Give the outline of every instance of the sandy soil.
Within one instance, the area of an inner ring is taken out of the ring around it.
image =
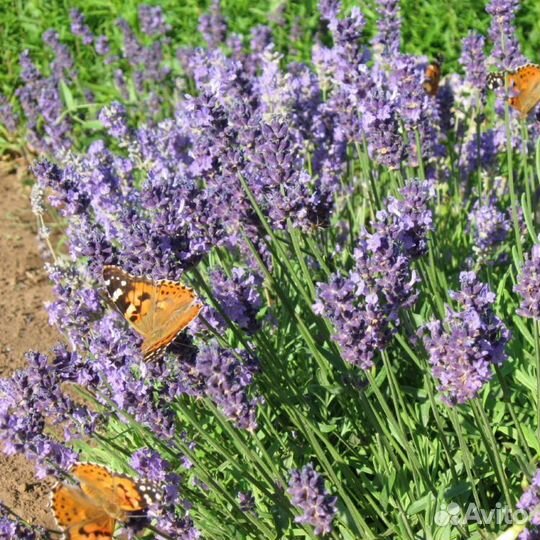
[[[8,376],[15,370],[25,366],[24,353],[29,350],[47,351],[59,340],[56,332],[48,323],[44,302],[51,299],[52,292],[39,255],[36,237],[36,222],[29,205],[30,188],[24,185],[13,164],[0,162],[0,329],[0,377]],[[55,528],[49,506],[50,481],[38,481],[33,474],[33,466],[19,456],[9,457],[0,452],[0,501],[29,522]]]

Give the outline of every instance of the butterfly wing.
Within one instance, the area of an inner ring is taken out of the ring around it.
[[[431,96],[435,96],[437,94],[439,87],[441,75],[441,66],[440,62],[436,61],[426,67],[425,78],[423,83],[423,87],[426,93]]]
[[[152,329],[152,325],[150,315],[154,309],[155,295],[155,285],[151,280],[144,278],[138,278],[124,271],[120,268],[115,266],[105,266],[103,272],[103,276],[109,297],[115,306],[125,318],[132,327],[144,338],[147,338]]]
[[[187,327],[197,316],[202,308],[197,296],[193,290],[177,282],[163,280],[155,282],[145,278],[139,278],[132,275],[115,266],[104,266],[103,275],[109,297],[130,324],[144,339],[142,350],[145,360],[149,360],[155,357],[165,349],[183,329]]]
[[[112,540],[116,523],[115,519],[109,516],[77,487],[58,484],[52,494],[52,506],[58,526],[62,528],[65,540]]]
[[[179,283],[166,280],[156,282],[157,289],[156,300],[152,320],[152,332],[143,342],[142,350],[145,360],[150,360],[162,352],[175,338],[183,330],[199,315],[202,307],[195,292],[191,289]]]
[[[100,465],[88,463],[79,463],[74,466],[70,472],[80,483],[82,491],[90,498],[96,500],[108,501],[121,510],[125,512],[140,512],[146,508],[146,504],[144,495],[139,488],[136,481],[126,476],[113,473],[106,468]]]
[[[509,104],[520,112],[522,117],[526,117],[536,106],[540,100],[540,66],[530,64],[517,69],[508,75],[509,82],[517,94],[509,98]]]
[[[486,83],[488,90],[494,90],[500,87],[504,86],[505,76],[505,72],[494,72],[487,75]]]
[[[519,112],[522,118],[526,117],[536,106],[540,101],[540,66],[533,64],[528,64],[508,73],[500,72],[488,74],[487,81],[487,85],[489,89],[495,89],[504,85],[506,76],[508,85],[514,94],[508,100],[509,104]]]

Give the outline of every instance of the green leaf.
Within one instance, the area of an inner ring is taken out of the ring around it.
[[[73,97],[73,95],[70,89],[62,78],[60,81],[60,87],[63,99],[68,111],[72,112],[76,110],[76,103]]]

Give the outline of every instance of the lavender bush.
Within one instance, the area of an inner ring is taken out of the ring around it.
[[[537,478],[516,507],[523,480],[530,481],[540,450],[540,361],[536,192],[537,124],[524,121],[500,99],[491,111],[484,85],[490,67],[513,68],[521,55],[513,26],[518,3],[493,0],[486,9],[493,19],[488,36],[472,33],[464,39],[460,61],[466,73],[445,75],[435,96],[426,94],[422,85],[430,58],[402,53],[400,4],[396,1],[377,1],[378,26],[373,37],[366,32],[366,12],[328,0],[320,1],[320,36],[313,47],[311,64],[285,61],[268,27],[255,27],[249,37],[233,34],[217,0],[199,20],[206,47],[171,50],[169,36],[175,30],[160,7],[140,6],[136,26],[123,19],[116,22],[123,36],[121,48],[91,26],[81,11],[71,11],[71,31],[78,44],[104,60],[116,89],[113,96],[83,113],[73,105],[70,89],[78,75],[70,50],[53,30],[43,37],[55,56],[47,70],[38,69],[28,52],[21,57],[22,83],[16,92],[24,115],[18,118],[8,99],[0,98],[0,114],[6,129],[43,155],[33,163],[33,202],[55,299],[47,306],[50,322],[64,334],[67,345],[28,354],[28,367],[0,381],[0,439],[5,452],[23,454],[35,462],[38,473],[61,477],[78,458],[103,462],[153,484],[162,496],[134,526],[157,538],[449,538],[535,538]],[[112,263],[137,276],[181,281],[195,288],[205,305],[200,317],[155,361],[143,362],[140,337],[104,299],[102,271]],[[494,508],[527,510],[531,527],[486,516]],[[438,519],[449,504],[484,509],[477,519]],[[46,226],[52,215],[63,224],[63,244],[56,248]],[[26,527],[4,518],[0,531]]]

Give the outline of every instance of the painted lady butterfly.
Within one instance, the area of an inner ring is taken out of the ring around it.
[[[435,96],[438,91],[441,77],[441,73],[442,59],[438,58],[426,67],[425,76],[423,83],[423,87],[426,93],[431,96]]]
[[[71,476],[78,481],[80,485],[72,485],[60,483],[53,488],[52,497],[52,508],[58,525],[63,531],[65,540],[112,540],[117,522],[127,523],[132,517],[144,517],[146,506],[156,498],[150,498],[150,492],[146,487],[127,476],[113,473],[103,466],[90,463],[77,463],[70,471]]]
[[[494,89],[505,85],[505,76],[510,90],[513,95],[508,99],[508,103],[519,112],[522,118],[527,117],[540,101],[540,66],[533,64],[527,64],[508,72],[498,72],[488,74],[487,81],[487,88]]]
[[[150,279],[132,276],[117,266],[104,266],[103,276],[109,297],[128,322],[144,339],[142,346],[143,358],[148,361],[163,353],[180,332],[186,328],[198,315],[202,309],[202,305],[194,291],[178,282],[166,280],[155,281]]]

